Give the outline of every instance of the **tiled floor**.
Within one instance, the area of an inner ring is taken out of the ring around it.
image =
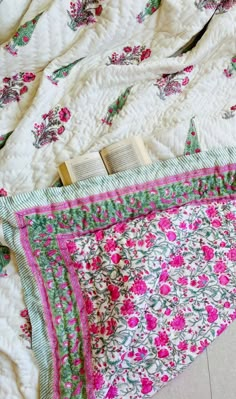
[[[236,399],[236,323],[234,323],[218,338],[215,341],[204,353],[197,358],[193,364],[174,380],[153,397],[153,399]]]

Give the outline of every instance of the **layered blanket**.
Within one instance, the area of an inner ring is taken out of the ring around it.
[[[122,398],[138,399],[151,396],[193,361],[235,318],[235,179],[236,51],[236,9],[234,0],[148,1],[83,0],[77,1],[39,0],[1,0],[0,6],[0,209],[0,397],[12,399]],[[154,164],[150,166],[104,178],[96,178],[68,187],[48,188],[61,185],[57,172],[58,165],[71,157],[93,151],[132,135],[141,135]]]
[[[114,176],[91,179],[70,187],[44,190],[1,200],[1,214],[6,242],[16,255],[22,280],[29,316],[33,326],[33,347],[40,369],[41,397],[47,399],[70,398],[141,398],[151,396],[189,364],[236,318],[236,302],[235,269],[236,253],[235,238],[236,204],[235,200],[236,182],[236,151],[234,149],[209,152],[155,164],[130,172],[121,173]]]

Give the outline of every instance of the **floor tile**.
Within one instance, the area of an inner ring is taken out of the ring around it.
[[[172,381],[164,388],[151,399],[211,399],[211,394],[209,378],[206,352],[204,352],[181,374]]]

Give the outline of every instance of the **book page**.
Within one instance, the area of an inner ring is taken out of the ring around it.
[[[84,180],[88,178],[97,176],[106,175],[108,174],[106,168],[100,155],[97,151],[92,153],[87,154],[77,157],[77,158],[66,161],[66,165],[72,181],[73,183],[79,180]]]
[[[109,174],[111,174],[151,163],[151,160],[148,154],[144,144],[142,138],[138,137],[134,137],[129,139],[123,140],[107,147],[100,151],[101,156],[107,169]]]

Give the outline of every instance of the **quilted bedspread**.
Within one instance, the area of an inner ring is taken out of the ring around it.
[[[189,365],[236,318],[235,241],[236,204],[235,199],[236,179],[235,119],[236,111],[236,0],[132,0],[128,1],[102,0],[20,0],[1,0],[0,6],[0,326],[0,398],[11,399],[138,399],[151,397]],[[106,177],[94,178],[63,188],[57,173],[58,165],[71,157],[100,149],[121,139],[136,135],[142,137],[154,164]]]

